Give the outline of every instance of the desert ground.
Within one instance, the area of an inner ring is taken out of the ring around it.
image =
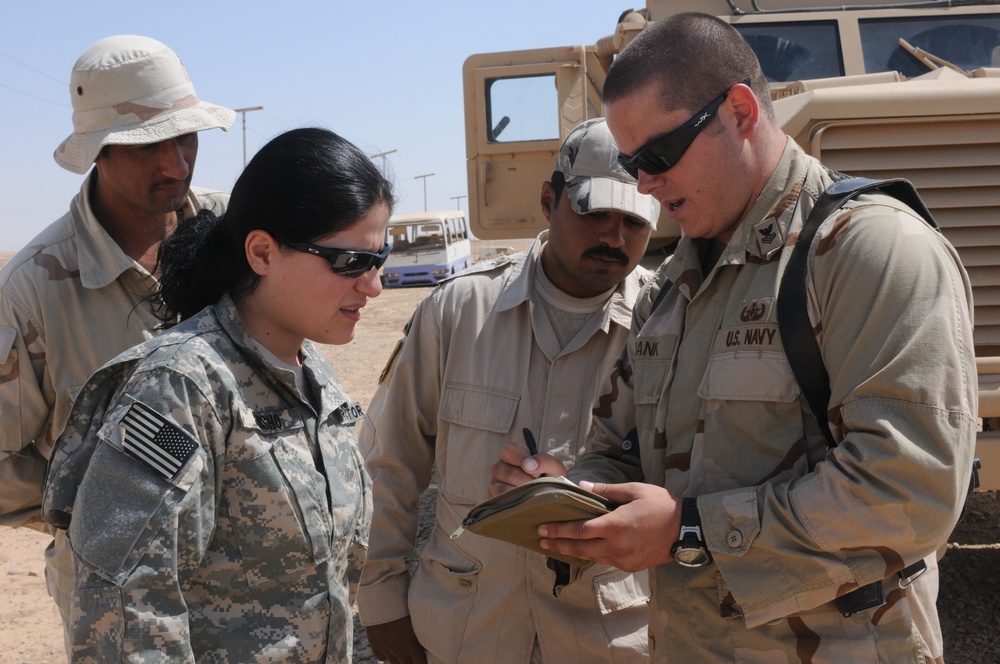
[[[1000,662],[1000,517],[1000,504],[995,493],[977,493],[971,498],[967,516],[954,533],[941,564],[941,589],[939,607],[945,638],[946,661],[961,664]],[[46,593],[43,572],[43,551],[49,539],[46,535],[27,530],[0,529],[0,664],[40,664],[66,662],[59,614]],[[322,348],[350,394],[367,407],[374,393],[379,374],[416,304],[431,291],[428,287],[387,290],[365,308],[353,342],[344,346],[327,346]],[[360,629],[355,641],[356,661],[365,664],[375,661]],[[0,254],[0,266],[9,255]]]

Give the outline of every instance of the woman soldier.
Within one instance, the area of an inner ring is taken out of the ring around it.
[[[57,443],[46,488],[45,514],[52,523],[68,531],[77,570],[71,617],[71,658],[90,661],[348,662],[352,653],[352,599],[364,557],[371,515],[370,481],[356,446],[355,425],[362,416],[312,342],[347,344],[368,300],[382,292],[378,272],[390,250],[385,234],[393,203],[392,186],[362,152],[338,135],[322,129],[297,129],[276,137],[259,151],[236,182],[227,213],[217,220],[208,212],[182,224],[160,250],[160,315],[165,321],[184,321],[157,337],[122,354],[100,369],[81,391],[68,424]]]

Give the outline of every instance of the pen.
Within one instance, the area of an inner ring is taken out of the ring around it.
[[[525,443],[529,451],[530,455],[534,456],[538,454],[537,444],[533,435],[529,428],[525,427],[522,431]],[[542,473],[539,477],[545,477],[546,473]]]
[[[536,442],[534,437],[532,433],[529,428],[525,427],[522,431],[525,443],[528,449],[530,454],[533,456],[538,454],[538,450]]]

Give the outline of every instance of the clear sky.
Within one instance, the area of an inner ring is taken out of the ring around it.
[[[68,74],[80,54],[93,42],[114,34],[140,34],[161,40],[181,56],[200,98],[232,108],[263,106],[264,110],[245,113],[247,158],[273,136],[298,126],[324,126],[341,134],[371,155],[395,149],[386,159],[399,193],[398,213],[423,211],[425,182],[428,209],[468,208],[467,192],[461,67],[468,56],[477,53],[594,43],[613,32],[621,11],[644,4],[601,0],[508,0],[349,2],[338,0],[117,2],[68,0],[0,1],[0,195],[5,204],[0,216],[0,251],[16,251],[67,210],[84,177],[60,168],[51,157],[55,148],[72,130]],[[194,184],[229,191],[243,165],[242,114],[229,131],[202,131]]]

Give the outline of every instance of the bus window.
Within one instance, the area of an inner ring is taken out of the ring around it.
[[[471,262],[471,244],[464,214],[452,212],[431,212],[392,216],[387,231],[387,241],[393,244],[393,250],[386,261],[382,275],[383,284],[388,287],[411,285],[432,285],[467,268]]]

